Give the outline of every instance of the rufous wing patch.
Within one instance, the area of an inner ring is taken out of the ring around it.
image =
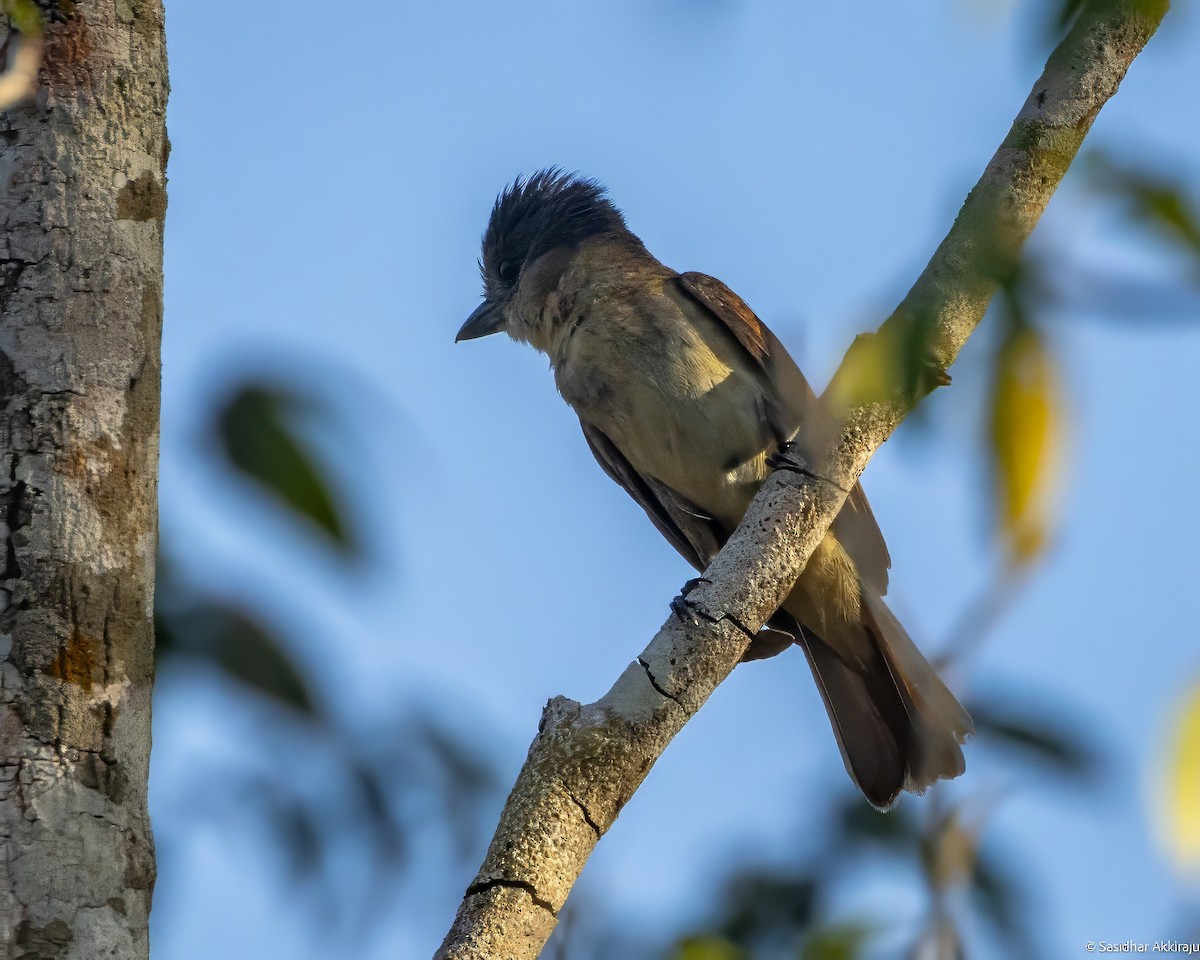
[[[710,276],[696,272],[679,274],[678,279],[684,290],[720,319],[742,346],[764,369],[770,356],[769,337],[764,325],[744,301],[722,282]]]

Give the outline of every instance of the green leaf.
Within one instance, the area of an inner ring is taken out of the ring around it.
[[[295,396],[273,391],[257,386],[248,386],[240,389],[218,415],[216,426],[229,462],[240,472],[257,483],[295,512],[311,521],[345,551],[356,549],[336,504],[330,485],[317,465],[317,459],[294,431],[290,421],[299,401]]]
[[[980,912],[998,932],[1004,935],[1012,935],[1020,930],[1020,915],[1019,890],[1011,877],[990,855],[981,851],[977,856],[974,867],[971,890]]]
[[[405,735],[410,745],[425,753],[432,764],[435,776],[427,778],[427,785],[437,790],[440,804],[445,812],[459,851],[464,856],[471,852],[476,843],[476,831],[480,818],[475,815],[480,801],[490,798],[499,785],[497,772],[485,754],[479,751],[477,743],[441,725],[433,715],[416,715]]]
[[[274,633],[260,622],[256,616],[229,602],[209,595],[178,574],[167,550],[160,550],[157,560],[154,619],[156,658],[207,662],[236,681],[281,704],[306,715],[315,714],[315,704],[303,672]]]
[[[1200,253],[1200,207],[1182,183],[1168,175],[1154,170],[1118,163],[1098,150],[1088,155],[1087,165],[1091,173],[1090,179],[1094,188],[1123,201],[1131,217],[1167,239],[1180,244],[1192,253]]]
[[[279,640],[266,628],[248,614],[217,601],[174,610],[159,609],[156,626],[163,653],[209,663],[232,679],[271,700],[303,715],[312,716],[318,712],[310,688],[301,671]]]
[[[670,955],[671,960],[749,960],[749,955],[730,942],[715,936],[702,935],[685,938],[678,943]]]
[[[1071,731],[1060,726],[1057,720],[1024,705],[1000,706],[995,702],[975,702],[969,703],[969,711],[974,721],[978,737],[990,739],[1054,770],[1075,779],[1090,779],[1099,771],[1099,759],[1091,745],[1082,740]]]
[[[44,19],[38,5],[30,0],[3,0],[2,13],[9,18],[13,27],[25,36],[34,37],[42,36],[44,29]]]
[[[916,850],[920,844],[920,829],[912,813],[911,805],[901,805],[887,813],[881,813],[863,801],[862,797],[856,793],[848,796],[840,811],[841,835],[849,842],[868,841],[899,850]]]
[[[866,943],[877,930],[877,926],[863,921],[849,921],[840,923],[833,923],[815,928],[805,940],[800,953],[800,960],[854,960],[863,955]]]
[[[748,867],[727,881],[724,898],[723,919],[719,926],[720,932],[733,943],[748,945],[763,940],[794,939],[811,921],[817,885],[812,877],[805,874],[781,874]]]
[[[936,329],[930,318],[919,316],[893,317],[876,332],[858,336],[846,356],[842,367],[831,386],[827,399],[834,411],[865,404],[886,403],[900,400],[911,405],[935,388],[950,383],[950,377],[940,366],[930,347],[930,338]]]
[[[1055,37],[1061,36],[1073,23],[1085,4],[1085,0],[1057,0],[1057,13],[1054,19],[1054,27],[1052,32]]]
[[[294,876],[298,878],[315,875],[324,860],[325,852],[325,836],[329,831],[324,830],[314,814],[301,803],[294,799],[281,797],[268,821],[273,824],[279,835],[283,849],[287,852],[291,870]]]
[[[1003,945],[1008,955],[1025,960],[1032,960],[1044,954],[1028,923],[1032,904],[1020,881],[1020,874],[1013,870],[986,846],[979,850],[975,859],[972,880],[969,888],[972,902],[978,914],[996,933],[996,942]]]

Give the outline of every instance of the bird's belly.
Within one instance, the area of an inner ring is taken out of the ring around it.
[[[569,379],[572,389],[563,389],[564,396],[580,416],[603,431],[638,472],[659,480],[733,531],[766,473],[765,459],[771,442],[759,415],[761,386],[755,378],[712,361],[698,370],[694,362],[687,368],[670,364],[660,355],[649,369],[627,359],[617,366],[599,362],[592,370],[576,368]],[[620,370],[628,377],[618,384],[607,371]]]

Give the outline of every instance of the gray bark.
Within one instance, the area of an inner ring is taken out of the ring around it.
[[[877,333],[855,342],[825,395],[834,414],[823,430],[802,437],[809,474],[778,471],[764,484],[737,531],[704,574],[710,580],[688,595],[692,623],[670,619],[600,701],[585,705],[558,696],[549,703],[480,870],[469,888],[435,960],[528,960],[539,954],[573,885],[592,850],[672,738],[736,665],[752,638],[787,595],[870,458],[920,398],[938,382],[936,376],[880,396],[863,395],[862,369],[878,370],[878,344],[909,344],[914,331],[936,370],[948,367],[982,318],[999,281],[1012,266],[1097,115],[1166,13],[1166,0],[1100,0],[1087,5],[1075,27],[1053,53],[1007,137],[967,199],[953,227],[902,304]],[[904,351],[888,349],[899,365]]]
[[[148,916],[155,869],[146,801],[153,671],[152,599],[157,532],[156,494],[165,194],[167,77],[161,0],[42,1],[48,17],[40,82],[32,99],[7,109],[0,120],[0,214],[5,224],[0,260],[0,843],[0,958],[147,958]]]

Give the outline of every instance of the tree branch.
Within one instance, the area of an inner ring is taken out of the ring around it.
[[[819,434],[803,436],[807,474],[779,470],[764,483],[741,524],[685,601],[695,617],[687,624],[673,616],[603,698],[586,706],[558,696],[547,704],[525,764],[508,799],[485,860],[434,960],[526,960],[537,956],[555,926],[558,913],[598,839],[611,825],[669,742],[738,663],[751,638],[782,603],[871,457],[918,401],[937,384],[983,316],[998,283],[1014,269],[1022,247],[1077,152],[1099,109],[1115,92],[1130,64],[1153,34],[1169,6],[1165,0],[1100,0],[1087,4],[1069,35],[1056,48],[1001,146],[967,198],[954,225],[902,303],[876,334],[856,339],[825,396],[835,415]],[[906,378],[899,359],[914,342],[920,345],[920,376]],[[893,366],[894,380],[878,375],[881,355]]]

